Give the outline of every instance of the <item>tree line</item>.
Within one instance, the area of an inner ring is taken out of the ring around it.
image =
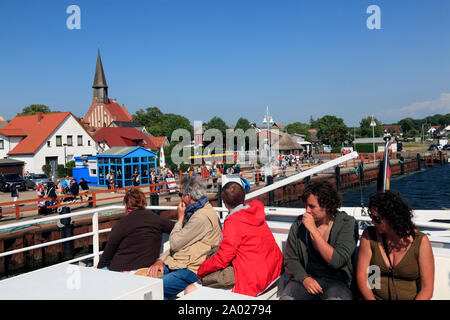
[[[358,127],[350,127],[346,125],[343,119],[332,115],[326,115],[315,120],[310,116],[309,123],[305,123],[297,121],[286,125],[286,132],[290,134],[303,134],[308,142],[312,139],[309,129],[313,128],[317,129],[317,137],[320,142],[324,144],[330,145],[334,148],[339,148],[343,143],[351,144],[356,137],[379,137],[383,135],[382,125],[381,121],[376,118],[368,117],[361,119]],[[194,129],[189,120],[183,116],[171,113],[164,113],[157,107],[149,107],[145,109],[140,109],[132,116],[135,123],[145,127],[148,132],[154,136],[167,136],[170,142],[173,131],[180,128],[183,128],[189,131],[193,137]],[[450,113],[444,115],[437,114],[420,119],[404,118],[397,122],[389,125],[400,125],[403,131],[404,137],[410,137],[421,136],[423,128],[426,136],[426,131],[432,126],[441,126],[450,124]],[[204,129],[218,129],[225,138],[227,129],[231,128],[221,117],[215,116],[204,124]],[[39,112],[45,113],[56,112],[51,110],[48,106],[40,104],[34,104],[24,108],[17,116],[36,114]],[[252,122],[245,118],[241,117],[232,128],[237,129],[241,129],[245,132],[249,129],[256,128],[256,123]],[[371,126],[372,121],[375,121],[375,127]]]

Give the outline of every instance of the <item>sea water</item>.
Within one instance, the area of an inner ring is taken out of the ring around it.
[[[436,164],[432,167],[422,168],[421,170],[408,173],[403,175],[393,176],[390,183],[390,190],[399,192],[402,196],[409,204],[413,209],[434,210],[450,209],[450,165],[444,165]],[[361,198],[364,205],[368,205],[370,193],[376,192],[377,185],[375,181],[369,184],[341,190],[343,198],[342,207],[357,207],[361,206]],[[305,207],[301,201],[295,201],[281,205],[287,207]]]

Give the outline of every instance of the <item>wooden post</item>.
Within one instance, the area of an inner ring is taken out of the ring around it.
[[[92,208],[95,208],[96,206],[96,194],[94,191],[92,194]]]
[[[341,181],[340,168],[338,164],[335,168],[335,173],[336,187],[338,190],[341,186]]]

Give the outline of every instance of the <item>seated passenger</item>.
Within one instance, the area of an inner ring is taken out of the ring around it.
[[[282,269],[283,256],[265,220],[264,206],[258,199],[245,204],[245,193],[243,187],[235,182],[229,182],[224,187],[221,194],[225,206],[229,211],[224,223],[224,228],[222,232],[223,239],[217,252],[210,258],[204,261],[197,272],[200,280],[208,275],[232,265],[235,280],[232,292],[251,296],[255,296],[280,276]]]
[[[424,233],[418,231],[412,221],[412,210],[398,193],[390,191],[372,193],[369,202],[369,214],[374,225],[366,228],[362,236],[358,253],[357,268],[357,281],[359,289],[364,299],[371,300],[396,300],[431,299],[434,287],[434,258],[429,239]],[[374,274],[369,282],[368,266]]]
[[[181,184],[180,193],[181,199],[177,209],[177,215],[178,219],[169,237],[170,250],[162,254],[160,258],[148,269],[147,276],[156,277],[162,272],[163,287],[165,299],[174,298],[177,294],[185,289],[188,285],[197,281],[197,270],[206,258],[211,249],[219,244],[220,240],[220,222],[217,214],[207,199],[206,187],[200,179],[190,176],[186,176],[181,179]]]
[[[306,212],[297,219],[291,226],[286,246],[284,261],[285,270],[290,279],[283,291],[280,300],[322,300],[335,299],[352,300],[352,295],[350,288],[353,273],[352,262],[352,256],[355,250],[357,241],[356,219],[337,209],[341,206],[341,196],[332,184],[326,181],[321,182],[313,182],[306,187],[301,199],[305,204]]]
[[[143,267],[147,268],[155,262],[159,256],[162,238],[162,233],[170,233],[174,226],[174,222],[163,218],[150,211],[145,209],[146,203],[145,195],[140,191],[136,189],[131,189],[126,192],[123,200],[126,210],[126,216],[124,217],[114,225],[108,238],[107,245],[96,268],[102,268],[106,267],[110,270],[115,271],[133,271]]]

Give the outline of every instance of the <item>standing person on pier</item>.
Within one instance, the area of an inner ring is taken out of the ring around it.
[[[17,188],[15,184],[12,184],[10,188],[12,201],[15,202],[17,201],[19,197],[19,193]],[[13,206],[15,206],[14,204]]]
[[[352,258],[355,250],[358,236],[357,231],[357,225],[355,219],[344,212],[338,210],[342,201],[341,196],[334,186],[326,180],[318,182],[313,182],[307,186],[301,198],[305,205],[307,211],[292,224],[286,245],[284,260],[285,270],[290,279],[283,291],[281,296],[281,300],[332,300],[336,299],[351,300],[352,296],[350,286],[353,274]]]

